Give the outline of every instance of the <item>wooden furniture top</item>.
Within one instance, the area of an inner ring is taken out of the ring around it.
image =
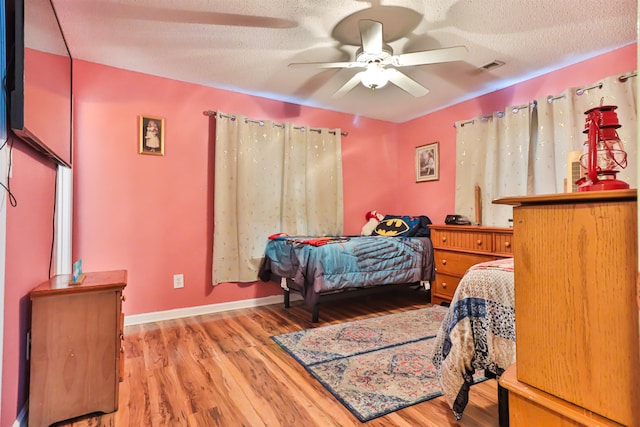
[[[42,283],[31,291],[30,296],[31,300],[41,297],[56,295],[62,295],[71,293],[86,292],[94,292],[99,289],[109,290],[112,289],[124,288],[127,283],[127,270],[116,270],[112,271],[92,272],[85,273],[85,277],[81,284],[69,284],[73,279],[72,274],[67,274],[57,275]]]
[[[505,197],[493,200],[492,203],[516,206],[524,205],[545,204],[582,203],[612,201],[637,200],[637,189],[627,189],[625,190],[617,190],[567,193],[563,193],[540,195]]]

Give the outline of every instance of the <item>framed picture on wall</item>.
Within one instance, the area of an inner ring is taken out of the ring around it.
[[[139,154],[164,155],[164,118],[145,116],[140,115],[139,118]]]
[[[416,182],[430,181],[439,180],[439,142],[435,142],[429,144],[417,147],[415,153],[415,160]]]

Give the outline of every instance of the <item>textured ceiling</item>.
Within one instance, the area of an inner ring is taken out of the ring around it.
[[[636,41],[637,0],[528,0],[407,0],[403,1],[305,0],[236,0],[52,0],[72,56],[79,59],[183,81],[394,122],[403,122],[442,108],[550,71]],[[287,67],[292,62],[352,61],[360,42],[357,22],[361,19],[373,19],[383,23],[385,42],[398,54],[461,45],[468,47],[468,55],[461,61],[400,68],[403,72],[429,89],[429,95],[416,98],[390,84],[374,92],[360,85],[339,99],[331,97],[357,70],[349,69],[303,69]],[[496,59],[506,64],[486,72],[482,66]]]

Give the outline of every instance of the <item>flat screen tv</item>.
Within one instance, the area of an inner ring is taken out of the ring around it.
[[[54,6],[50,0],[7,0],[7,49],[8,55],[7,66],[9,73],[7,93],[9,91],[9,119],[10,127],[17,136],[41,152],[66,166],[71,167],[72,161],[72,66],[71,57],[56,15]]]

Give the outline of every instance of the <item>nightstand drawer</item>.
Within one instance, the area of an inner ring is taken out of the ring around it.
[[[432,230],[431,235],[434,248],[462,250],[486,252],[490,253],[493,249],[493,233],[477,232],[471,232],[463,230]]]
[[[437,273],[451,274],[460,277],[464,274],[469,267],[479,263],[496,259],[496,257],[488,255],[461,253],[441,250],[436,250],[434,253]]]

